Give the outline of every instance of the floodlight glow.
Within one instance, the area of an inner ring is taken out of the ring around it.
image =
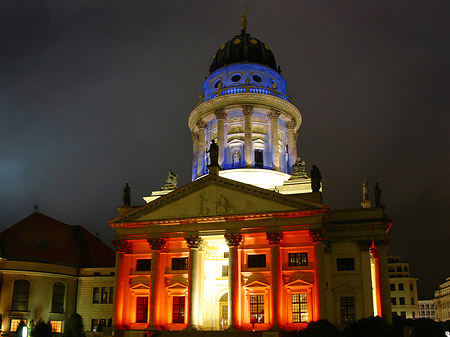
[[[22,329],[22,337],[27,337],[28,335],[28,327],[26,326],[25,325]]]
[[[282,172],[264,169],[253,169],[246,168],[242,169],[237,169],[225,170],[219,171],[219,176],[248,184],[267,189],[275,189],[275,187],[282,186],[284,182],[290,178],[290,175]]]

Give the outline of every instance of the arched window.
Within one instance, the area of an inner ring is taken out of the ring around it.
[[[28,311],[28,303],[30,286],[30,282],[26,280],[22,279],[18,280],[17,279],[14,283],[12,306],[11,310],[14,311]]]
[[[53,287],[52,308],[52,312],[55,313],[64,313],[65,292],[65,285],[62,283],[59,282],[55,283]]]

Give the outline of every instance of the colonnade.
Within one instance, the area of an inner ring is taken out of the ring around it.
[[[205,150],[210,145],[206,143],[207,136],[206,133],[207,123],[201,118],[196,121],[197,132],[192,132],[193,150],[192,180],[206,173]],[[253,158],[253,135],[252,118],[254,111],[253,105],[242,105],[242,113],[244,122],[243,167],[250,168],[254,167]],[[267,117],[270,123],[270,127],[268,140],[272,155],[271,162],[269,166],[275,170],[280,170],[281,166],[280,160],[279,141],[279,119],[281,112],[275,109],[271,109],[267,115]],[[226,159],[226,149],[228,146],[228,135],[225,131],[225,121],[228,115],[223,107],[213,111],[217,124],[217,143],[219,147],[219,165],[224,166]],[[295,119],[291,119],[286,125],[288,132],[287,142],[289,162],[287,166],[291,167],[297,159],[297,145],[296,147],[297,133],[295,132],[296,124]]]

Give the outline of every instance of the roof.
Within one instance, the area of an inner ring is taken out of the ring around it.
[[[274,55],[268,46],[264,43],[255,38],[252,37],[243,30],[240,35],[237,35],[227,42],[223,44],[214,55],[214,59],[210,66],[210,73],[224,66],[235,63],[251,62],[264,65],[278,71]]]
[[[83,227],[78,225],[68,225],[64,223],[40,213],[36,212],[27,217],[4,231],[0,235],[0,245],[1,257],[10,260],[26,261],[66,265],[77,267],[101,267],[114,266],[115,262],[115,254],[113,250]]]

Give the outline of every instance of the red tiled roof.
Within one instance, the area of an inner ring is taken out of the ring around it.
[[[21,221],[0,233],[0,256],[9,260],[40,262],[73,266],[78,267],[99,267],[114,266],[115,262],[115,252],[105,244],[98,238],[81,226],[71,226],[40,213],[34,213]]]

